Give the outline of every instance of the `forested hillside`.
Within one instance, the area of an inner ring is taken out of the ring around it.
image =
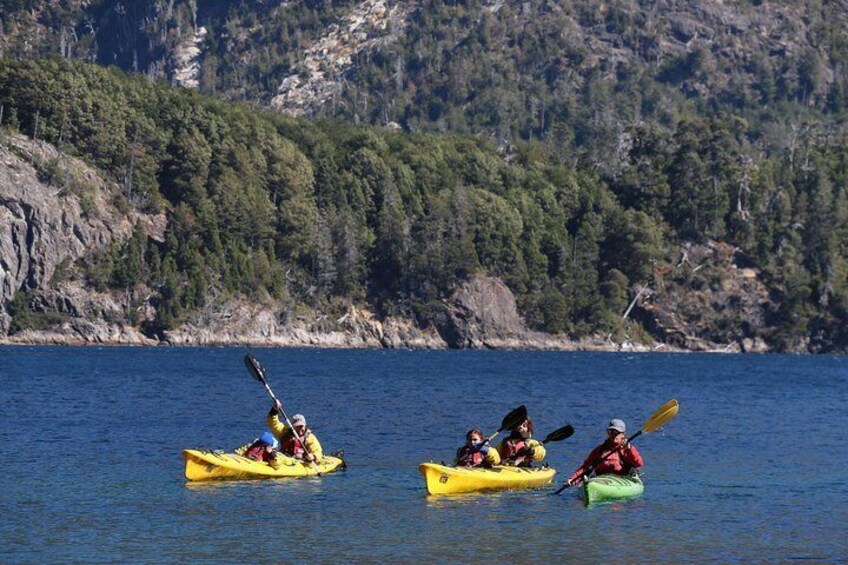
[[[429,325],[439,317],[442,298],[463,278],[480,270],[503,278],[517,295],[521,311],[531,326],[550,332],[624,332],[622,314],[638,285],[656,287],[658,269],[665,287],[720,284],[721,274],[693,277],[678,252],[682,242],[720,240],[738,248],[737,262],[760,269],[777,309],[760,336],[788,346],[810,335],[832,347],[845,339],[848,206],[845,181],[846,147],[842,130],[800,130],[794,153],[746,161],[740,119],[724,116],[681,121],[669,135],[649,128],[637,132],[619,178],[612,183],[589,171],[572,169],[534,144],[516,146],[507,153],[479,139],[401,133],[327,122],[310,123],[202,97],[88,65],[48,61],[0,64],[0,90],[5,124],[83,156],[116,180],[116,199],[146,211],[166,211],[170,222],[164,244],[137,234],[127,244],[85,261],[84,276],[92,288],[156,291],[157,311],[149,332],[172,326],[211,302],[236,294],[278,299],[295,311],[299,304],[331,309],[334,303],[371,301],[383,312],[404,312]],[[745,334],[743,319],[735,330]]]
[[[2,1],[0,100],[3,126],[52,143],[100,168],[117,183],[116,199],[129,209],[167,213],[169,228],[164,243],[138,235],[125,246],[85,261],[85,277],[94,288],[133,290],[157,301],[155,320],[137,320],[155,334],[228,297],[242,294],[286,304],[284,318],[305,307],[339,311],[345,303],[371,304],[379,312],[414,316],[422,326],[437,322],[446,296],[472,273],[490,273],[508,282],[530,327],[556,333],[613,335],[685,343],[689,334],[717,343],[759,338],[776,350],[832,351],[848,345],[848,200],[845,113],[848,102],[848,10],[839,2],[631,2],[349,2],[64,2]],[[202,95],[58,58],[92,60],[197,89]],[[317,122],[285,117],[285,113],[306,114]]]

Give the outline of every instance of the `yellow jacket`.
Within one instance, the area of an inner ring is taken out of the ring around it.
[[[276,410],[272,409],[269,413],[267,419],[267,425],[281,444],[283,443],[290,430],[283,420],[282,422]],[[323,458],[323,449],[317,437],[307,428],[306,438],[302,438],[306,451],[314,456],[317,462]]]
[[[531,462],[527,457],[520,457],[508,460],[510,456],[514,456],[514,438],[506,438],[499,444],[498,449],[502,464],[513,466],[530,466]],[[532,438],[525,440],[526,448],[530,451],[530,458],[534,462],[540,462],[546,457],[546,450],[542,443]]]

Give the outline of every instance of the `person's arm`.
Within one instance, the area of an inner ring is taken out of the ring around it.
[[[285,463],[283,454],[282,454],[274,450],[269,456],[267,460],[268,464],[274,469],[278,469],[284,465]]]
[[[314,433],[309,433],[304,442],[304,446],[307,452],[313,456],[315,461],[320,461],[323,457],[323,450],[321,445]]]
[[[484,455],[484,461],[486,465],[493,466],[497,465],[501,463],[501,458],[499,453],[497,449],[490,447]]]
[[[643,460],[637,449],[633,445],[628,443],[627,446],[620,450],[622,461],[631,467],[635,468],[639,468],[643,466]]]
[[[528,441],[528,448],[529,454],[534,462],[538,462],[542,461],[546,455],[546,449],[542,443],[536,440],[532,439]]]
[[[266,421],[269,428],[278,440],[281,440],[288,429],[284,422],[280,421],[279,412],[276,406],[272,406],[272,407],[268,414]]]
[[[571,474],[568,480],[568,484],[571,485],[577,481],[583,476],[588,473],[590,467],[599,457],[601,453],[605,448],[605,444],[601,444],[592,450],[584,461],[582,465]]]

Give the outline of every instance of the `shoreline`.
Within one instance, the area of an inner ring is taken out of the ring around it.
[[[169,339],[158,340],[136,335],[126,339],[94,339],[54,332],[37,332],[29,330],[22,334],[0,337],[0,346],[20,347],[31,346],[102,347],[246,347],[269,348],[338,349],[353,350],[358,349],[381,350],[464,350],[521,351],[562,351],[656,353],[743,353],[737,344],[728,344],[722,348],[702,349],[687,349],[662,343],[656,343],[649,345],[631,342],[615,343],[596,340],[581,340],[577,341],[555,336],[527,338],[509,338],[489,339],[460,348],[451,348],[442,340],[429,338],[402,340],[390,343],[376,339],[339,332],[321,333],[300,333],[296,335],[265,337],[241,336],[229,336],[217,339],[204,336],[180,334]]]

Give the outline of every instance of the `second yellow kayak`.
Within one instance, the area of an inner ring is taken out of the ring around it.
[[[551,483],[556,472],[553,468],[548,467],[538,468],[526,468],[503,466],[497,466],[490,468],[472,468],[447,466],[434,463],[424,463],[419,466],[419,472],[424,476],[428,494],[455,494],[485,491],[514,490],[533,488],[546,485]]]
[[[190,481],[252,479],[314,476],[318,474],[325,474],[336,470],[344,464],[343,460],[337,457],[326,456],[314,465],[299,461],[275,469],[267,463],[255,461],[232,453],[227,453],[186,449],[182,452],[186,463],[185,476]]]

